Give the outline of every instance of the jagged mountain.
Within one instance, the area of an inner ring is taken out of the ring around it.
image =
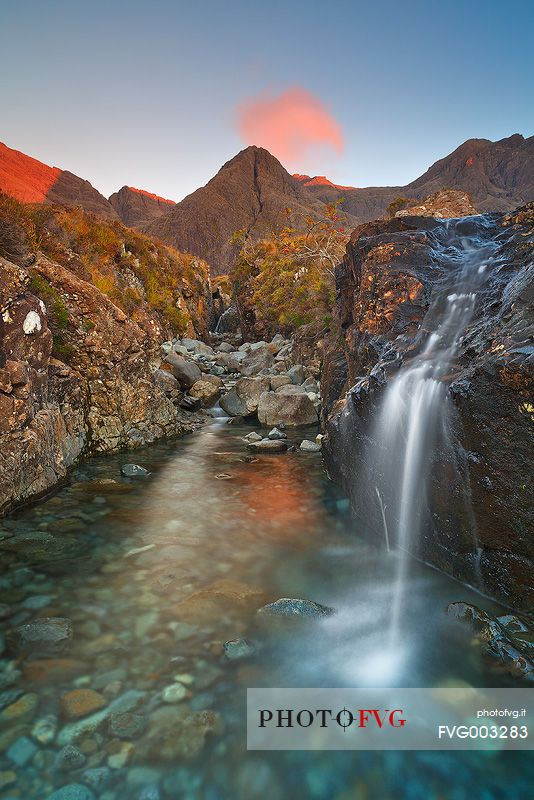
[[[124,185],[119,191],[112,194],[109,198],[109,202],[125,225],[133,227],[140,227],[169,211],[170,207],[175,205],[174,201],[163,198],[144,190]]]
[[[108,219],[118,219],[118,215],[107,199],[102,195],[87,181],[66,170],[55,167],[51,167],[0,142],[0,191],[23,202],[50,203],[71,206],[79,206],[88,211]]]
[[[227,273],[237,253],[237,246],[230,242],[232,234],[241,229],[257,237],[266,236],[285,225],[301,228],[308,216],[321,218],[324,206],[320,199],[316,198],[296,179],[288,173],[276,158],[263,148],[250,146],[228,161],[208,184],[192,193],[165,214],[144,227],[145,231],[180,249],[194,253],[209,261],[214,275]]]
[[[348,187],[338,187],[327,180],[311,179],[307,176],[297,176],[316,198],[325,202],[332,202],[343,196],[343,209],[361,223],[382,217],[389,203],[400,196],[420,200],[442,189],[451,188],[469,192],[477,211],[509,211],[534,198],[534,137],[525,138],[518,133],[510,137],[494,142],[486,139],[469,139],[450,154],[436,162],[421,176],[405,186],[352,188]]]

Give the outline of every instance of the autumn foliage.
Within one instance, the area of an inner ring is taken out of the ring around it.
[[[232,240],[240,244],[240,251],[230,275],[233,292],[242,320],[258,335],[273,333],[280,330],[289,332],[303,325],[313,324],[320,330],[330,325],[335,296],[334,270],[343,256],[348,238],[338,206],[339,202],[325,206],[325,216],[318,221],[310,218],[306,221],[306,232],[298,232],[286,226],[267,239],[254,241],[243,231],[237,231]]]

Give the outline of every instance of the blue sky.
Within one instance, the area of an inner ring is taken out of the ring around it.
[[[316,98],[341,129],[345,144],[342,154],[324,145],[302,155],[302,163],[284,164],[292,171],[327,175],[338,182],[359,186],[407,183],[469,137],[496,139],[516,133],[534,134],[534,106],[531,53],[534,3],[526,0],[504,3],[486,0],[348,2],[207,0],[201,2],[117,0],[87,2],[0,0],[0,58],[3,62],[0,89],[0,141],[88,179],[106,195],[127,183],[177,200],[204,183],[230,158],[247,144],[265,144],[242,140],[236,120],[239,106],[266,93],[274,97],[296,86]]]

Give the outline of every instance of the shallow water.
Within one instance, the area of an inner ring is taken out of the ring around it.
[[[493,612],[499,607],[425,565],[413,565],[401,629],[401,645],[395,653],[385,648],[396,559],[367,541],[348,514],[348,503],[327,479],[318,454],[249,455],[241,437],[251,429],[216,421],[189,437],[136,452],[87,461],[76,470],[69,483],[54,496],[4,521],[8,545],[27,532],[48,532],[60,537],[62,548],[44,551],[38,535],[31,559],[10,548],[0,580],[3,628],[9,646],[0,663],[1,692],[21,690],[29,696],[26,715],[0,720],[0,771],[15,771],[0,798],[46,798],[55,788],[84,781],[87,768],[109,767],[94,795],[102,800],[181,798],[204,800],[399,798],[526,798],[534,776],[528,754],[331,752],[246,753],[244,718],[246,686],[456,685],[520,685],[485,661],[466,630],[447,619],[442,609],[453,600],[467,600]],[[9,644],[13,628],[38,617],[69,617],[75,631],[68,654],[53,657],[71,659],[70,669],[17,661]],[[138,703],[79,736],[74,742],[84,755],[85,764],[68,769],[57,760],[69,721],[63,696],[74,689],[96,689],[108,706],[126,696]],[[289,636],[278,626],[267,631],[255,622],[255,608],[277,597],[306,597],[336,608],[336,616],[292,627]],[[25,763],[15,766],[5,752],[48,714],[57,717],[58,734],[52,743],[37,744]],[[223,657],[223,642],[245,636],[256,644],[254,657],[232,662]],[[122,478],[119,466],[130,461],[143,465],[152,473],[143,479]],[[165,703],[161,691],[174,684],[186,695],[176,704]]]

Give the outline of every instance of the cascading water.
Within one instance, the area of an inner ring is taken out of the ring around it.
[[[373,440],[376,449],[375,464],[370,473],[378,483],[374,488],[378,498],[387,542],[393,545],[397,559],[390,613],[390,645],[395,647],[398,643],[406,589],[409,554],[417,554],[417,546],[423,528],[429,524],[431,513],[427,498],[428,480],[436,453],[452,449],[449,427],[450,415],[448,389],[460,341],[474,313],[478,289],[484,281],[485,268],[496,246],[493,241],[481,240],[475,235],[467,237],[461,234],[462,220],[450,220],[444,225],[437,244],[445,276],[443,288],[433,299],[410,357],[389,384],[382,399]]]

